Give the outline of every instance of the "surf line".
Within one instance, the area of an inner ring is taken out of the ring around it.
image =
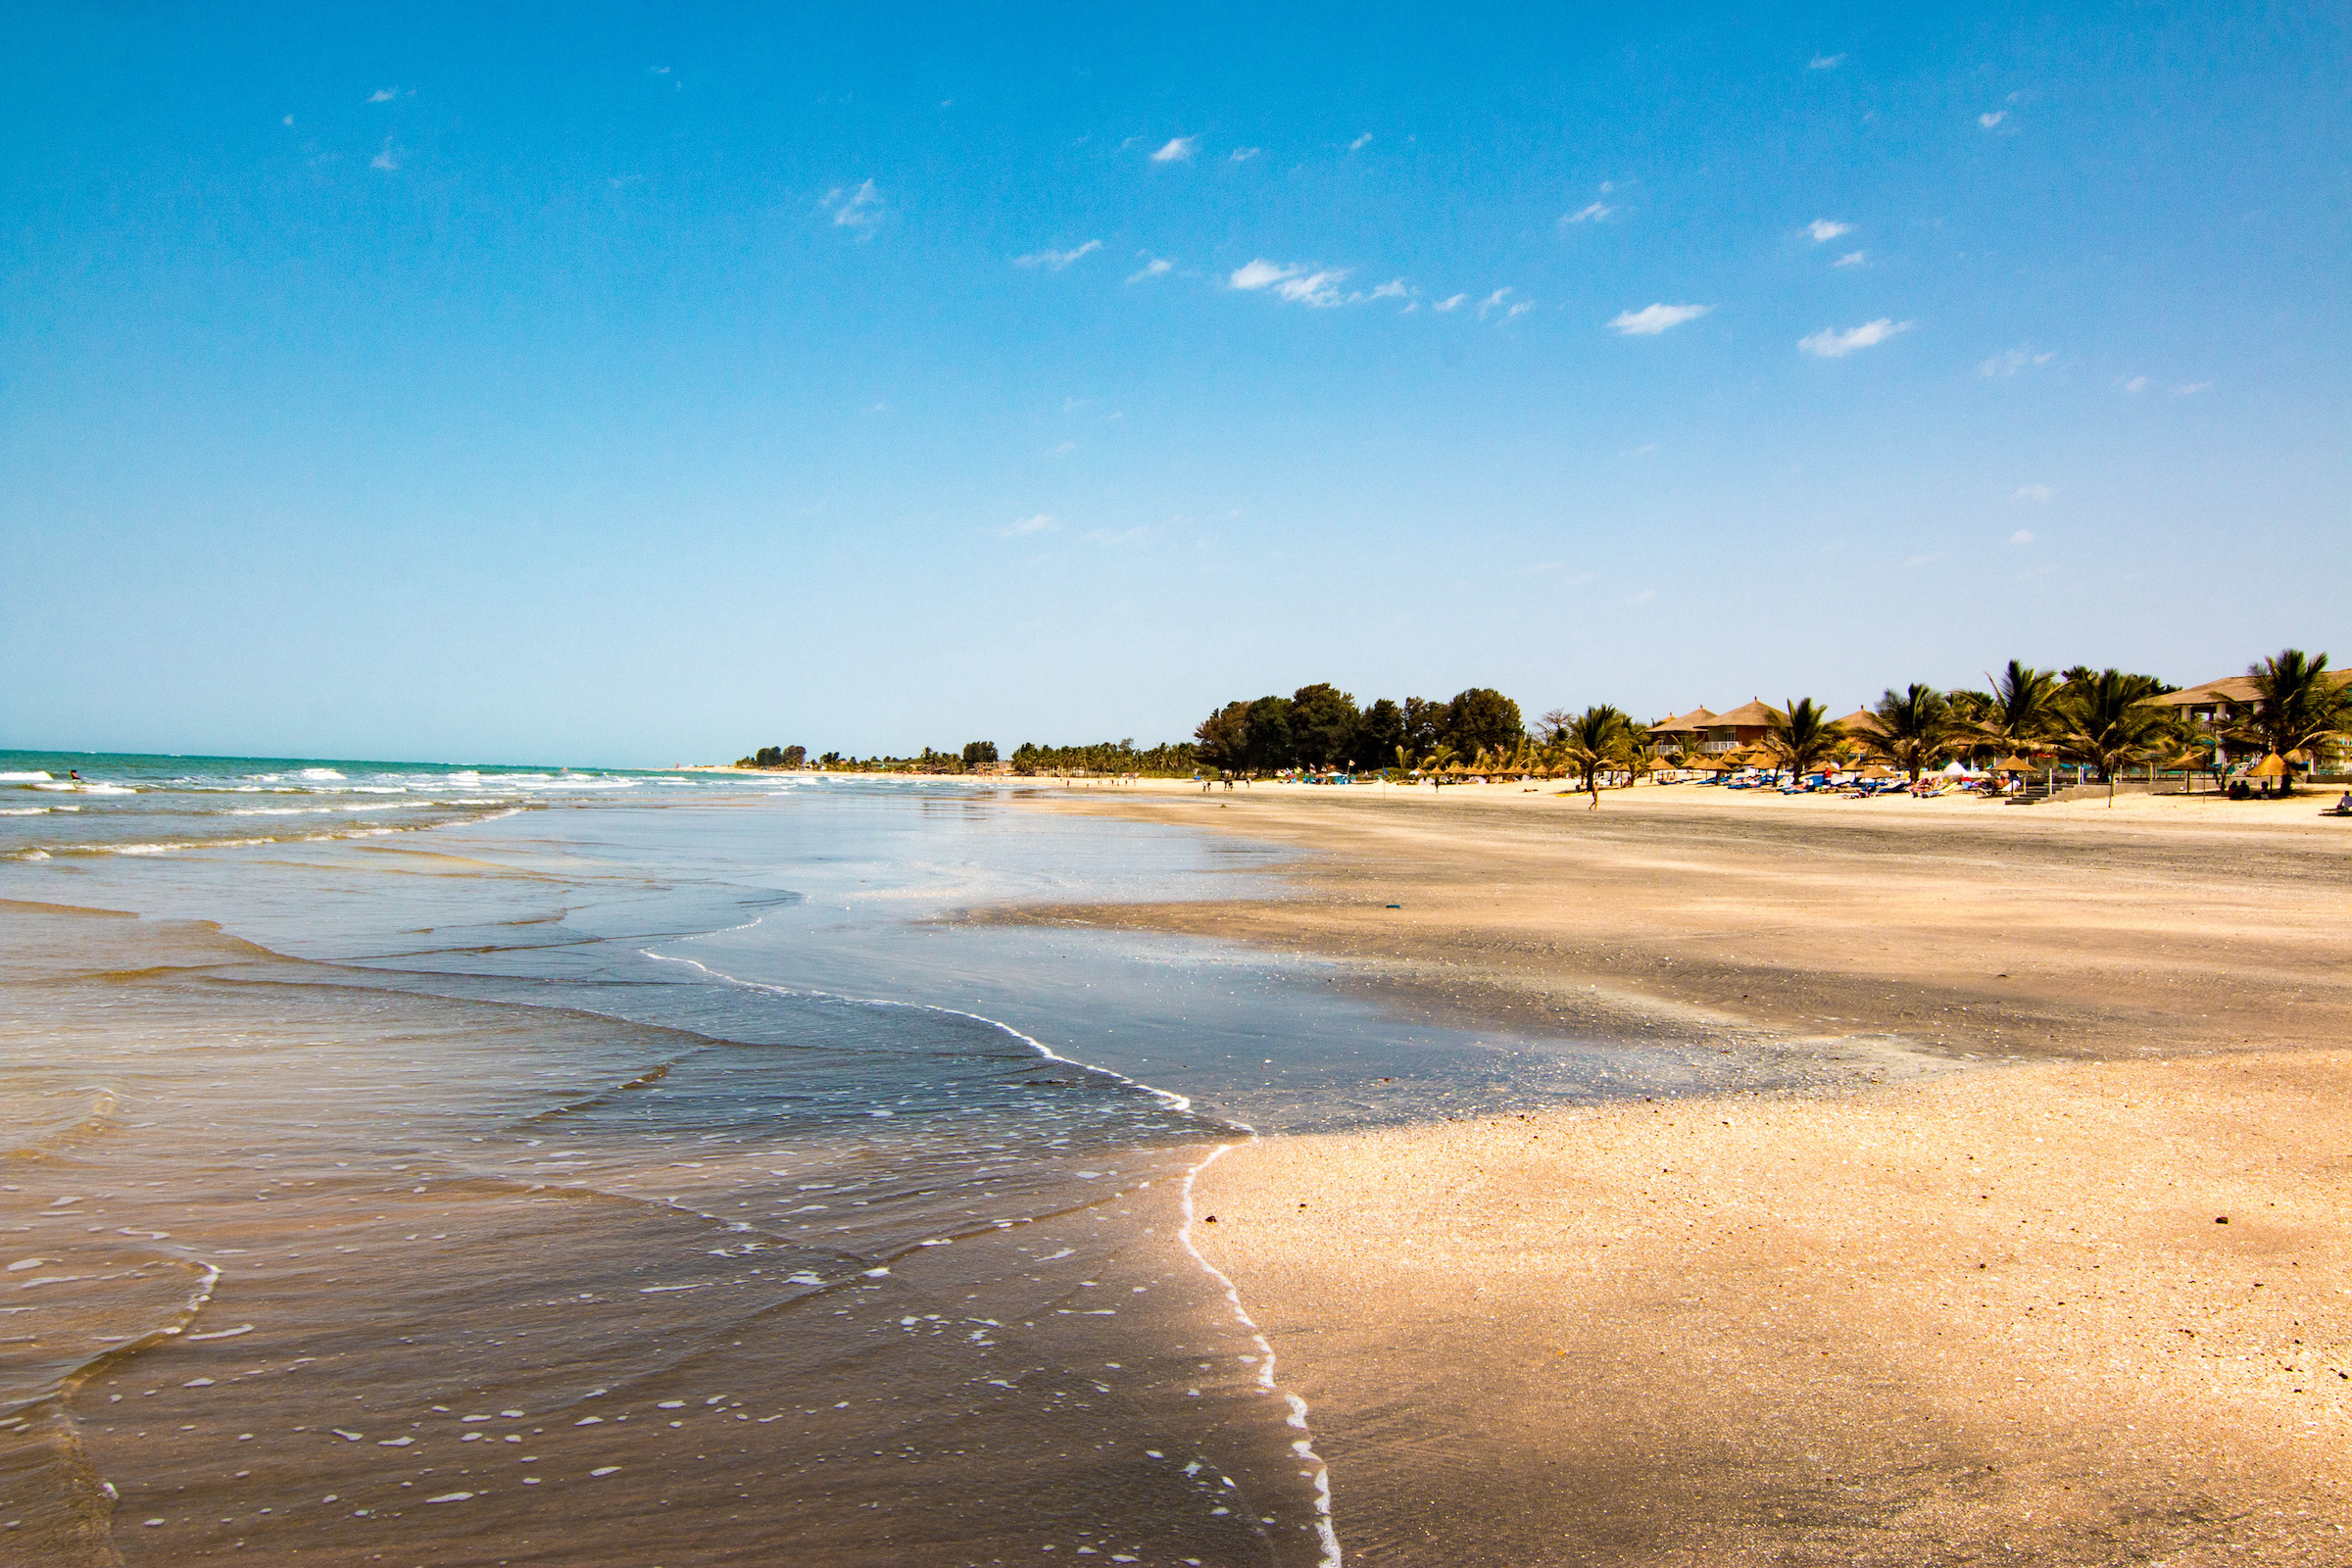
[[[1243,1305],[1236,1284],[1201,1253],[1192,1238],[1196,1219],[1195,1187],[1198,1176],[1230,1149],[1257,1142],[1259,1134],[1250,1125],[1222,1117],[1212,1119],[1245,1136],[1237,1143],[1218,1143],[1185,1174],[1180,1191],[1180,1244],[1195,1262],[1221,1290],[1237,1320],[1249,1333],[1259,1353],[1256,1382],[1263,1393],[1281,1397],[1288,1406],[1287,1425],[1303,1435],[1290,1444],[1295,1457],[1312,1467],[1314,1527],[1322,1552],[1317,1568],[1342,1568],[1343,1554],[1334,1520],[1328,1465],[1313,1447],[1307,1405],[1301,1396],[1278,1385],[1275,1374],[1276,1356],[1270,1342]],[[784,987],[741,980],[689,957],[641,949],[641,955],[653,960],[683,963],[722,983],[782,996],[825,997],[865,1005],[928,1011],[979,1021],[1003,1032],[1037,1052],[1043,1058],[1103,1076],[1152,1095],[1176,1111],[1210,1119],[1194,1109],[1190,1098],[1147,1083],[1111,1069],[1065,1056],[1009,1024],[972,1011],[931,1004],[853,997],[823,991],[797,991]]]

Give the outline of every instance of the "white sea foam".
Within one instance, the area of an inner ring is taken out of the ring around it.
[[[1219,1143],[1185,1173],[1180,1192],[1180,1243],[1199,1267],[1220,1287],[1238,1322],[1250,1335],[1258,1351],[1256,1382],[1262,1392],[1281,1397],[1288,1407],[1287,1424],[1303,1434],[1309,1433],[1308,1407],[1301,1397],[1277,1384],[1273,1347],[1243,1306],[1236,1284],[1200,1251],[1192,1236],[1196,1218],[1194,1196],[1198,1175],[1237,1144]],[[1144,1091],[1177,1111],[1211,1119],[1194,1110],[1189,1097],[1153,1086],[1110,1069],[1067,1057],[1005,1022],[963,1009],[885,999],[843,997],[836,993],[792,990],[783,987],[741,980],[688,957],[640,950],[647,958],[684,963],[724,983],[782,996],[825,996],[877,1007],[904,1007],[968,1018],[1004,1032],[1044,1057]],[[1316,1532],[1321,1548],[1318,1568],[1342,1568],[1343,1556],[1334,1522],[1328,1467],[1312,1447],[1311,1436],[1303,1436],[1291,1443],[1295,1455],[1312,1470],[1300,1472],[1312,1486]],[[1253,1144],[1258,1138],[1253,1128],[1227,1118],[1213,1118]],[[868,1270],[869,1275],[888,1273],[888,1269]]]
[[[295,776],[308,780],[320,781],[329,781],[342,780],[347,776],[334,769],[320,767],[298,770]]]
[[[19,783],[51,781],[52,775],[42,770],[28,771],[0,771],[0,782]]]

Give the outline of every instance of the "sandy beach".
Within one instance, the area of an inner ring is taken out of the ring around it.
[[[1670,787],[1604,794],[1602,808],[1511,785],[1426,791],[1144,788],[1041,792],[1040,806],[1188,823],[1299,848],[1287,899],[1025,911],[1021,916],[1213,934],[1343,959],[1348,982],[1449,1020],[1632,1042],[1707,1042],[1808,1063],[1807,1087],[1257,1142],[1201,1179],[1202,1248],[1234,1280],[1310,1406],[1348,1549],[1367,1563],[2342,1562],[2352,1553],[2352,1274],[2341,1240],[2352,1203],[2345,1093],[2352,1083],[2352,965],[2345,961],[2352,824],[2321,819],[2316,797],[2265,805],[2130,798],[2019,808],[1963,800],[1844,802]]]

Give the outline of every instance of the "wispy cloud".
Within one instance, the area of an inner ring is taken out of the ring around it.
[[[2032,529],[2019,528],[2010,537],[2010,543],[2014,546],[2023,547],[2033,545],[2036,540],[2036,535]]]
[[[1462,292],[1434,303],[1432,310],[1438,313],[1447,313],[1458,309],[1467,302],[1468,296]]]
[[[1374,134],[1368,131],[1361,134],[1349,143],[1348,151],[1353,152],[1361,149],[1370,143],[1374,138]]]
[[[394,101],[399,95],[399,89],[396,85],[377,89],[366,101],[370,104],[379,104]]]
[[[1848,58],[1844,53],[1833,55],[1817,55],[1809,62],[1808,70],[1819,71],[1835,70]]]
[[[1842,255],[1832,265],[1836,268],[1853,268],[1867,265],[1867,251],[1857,250]]]
[[[2008,118],[2008,112],[2004,110],[1982,113],[1977,120],[1982,128],[1988,130],[1996,128]]]
[[[836,187],[826,195],[821,208],[831,214],[835,225],[850,228],[863,238],[869,236],[884,219],[886,207],[872,179],[868,178],[854,186]]]
[[[1157,163],[1189,162],[1197,153],[1199,137],[1172,137],[1151,155],[1151,161]]]
[[[1098,529],[1092,530],[1080,536],[1085,542],[1105,547],[1116,547],[1145,542],[1153,537],[1155,530],[1149,526],[1137,526],[1125,530]]]
[[[2057,493],[2056,489],[2044,483],[2031,483],[2020,487],[2007,498],[2013,504],[2028,502],[2046,505]]]
[[[1816,244],[1825,242],[1852,231],[1853,224],[1818,218],[1807,225],[1807,230]]]
[[[1801,339],[1798,346],[1803,353],[1822,358],[1841,358],[1857,350],[1879,344],[1909,328],[1911,321],[1897,322],[1883,318],[1843,331],[1831,327]]]
[[[1375,300],[1404,297],[1409,291],[1401,278],[1396,278],[1376,286],[1365,296],[1367,300]]]
[[[1492,312],[1503,306],[1507,296],[1514,292],[1510,286],[1499,287],[1478,304],[1478,316],[1481,320],[1485,320]]]
[[[2173,390],[2174,395],[2182,397],[2195,395],[2211,388],[2211,381],[2199,381],[2176,386]]]
[[[1127,277],[1125,282],[1132,283],[1162,275],[1172,270],[1174,264],[1170,260],[1158,258],[1149,258],[1145,265]]]
[[[1259,156],[1262,150],[1256,146],[1236,148],[1229,156],[1229,161],[1236,164],[1243,163]]]
[[[1655,303],[1639,311],[1622,312],[1605,323],[1621,335],[1657,335],[1707,314],[1714,308],[1710,305]]]
[[[1057,251],[1049,249],[1016,258],[1015,265],[1026,268],[1041,269],[1055,272],[1061,271],[1101,247],[1101,241],[1091,239],[1069,250]]]
[[[1000,531],[1004,536],[1016,538],[1029,536],[1056,529],[1057,525],[1055,517],[1047,514],[1038,514],[1014,521]]]
[[[1315,269],[1299,264],[1281,266],[1258,258],[1229,273],[1228,286],[1238,291],[1271,290],[1282,300],[1323,309],[1351,302],[1338,291],[1338,286],[1348,274],[1348,270]]]
[[[1577,212],[1564,216],[1559,221],[1564,224],[1574,224],[1604,220],[1613,214],[1614,208],[1600,201],[1594,201]]]
[[[2126,379],[2121,384],[2124,391],[2135,394],[2144,390],[2148,383],[2148,377],[2142,373]]]
[[[1933,564],[1942,559],[1942,552],[1917,554],[1906,558],[1901,564],[1906,568],[1916,568]]]
[[[2002,378],[2013,376],[2029,368],[2047,365],[2056,358],[2055,351],[2036,352],[2029,345],[2022,345],[1994,355],[1980,365],[1980,373],[1987,377]]]
[[[370,161],[370,167],[378,171],[389,172],[397,171],[401,166],[400,162],[402,153],[393,140],[387,137],[382,148]]]

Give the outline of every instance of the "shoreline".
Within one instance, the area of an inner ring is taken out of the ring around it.
[[[1799,1092],[1703,1096],[1257,1141],[1200,1175],[1203,1249],[1232,1279],[1314,1414],[1344,1545],[1358,1562],[1964,1562],[2016,1553],[2035,1562],[2342,1561],[2352,1483],[2352,1277],[2338,1245],[2352,1210],[2341,1108],[2352,1092],[2352,993],[2337,957],[2352,844],[2315,816],[2325,801],[2045,806],[1604,796],[1600,812],[1547,796],[1377,803],[1329,789],[1161,791],[1046,795],[1031,806],[1199,826],[1300,850],[1276,901],[974,911],[979,919],[1066,920],[1205,935],[1346,959],[1391,1004],[1485,1025],[1617,1041],[1729,1040],[1765,1059],[1821,1054],[1834,1067]]]

